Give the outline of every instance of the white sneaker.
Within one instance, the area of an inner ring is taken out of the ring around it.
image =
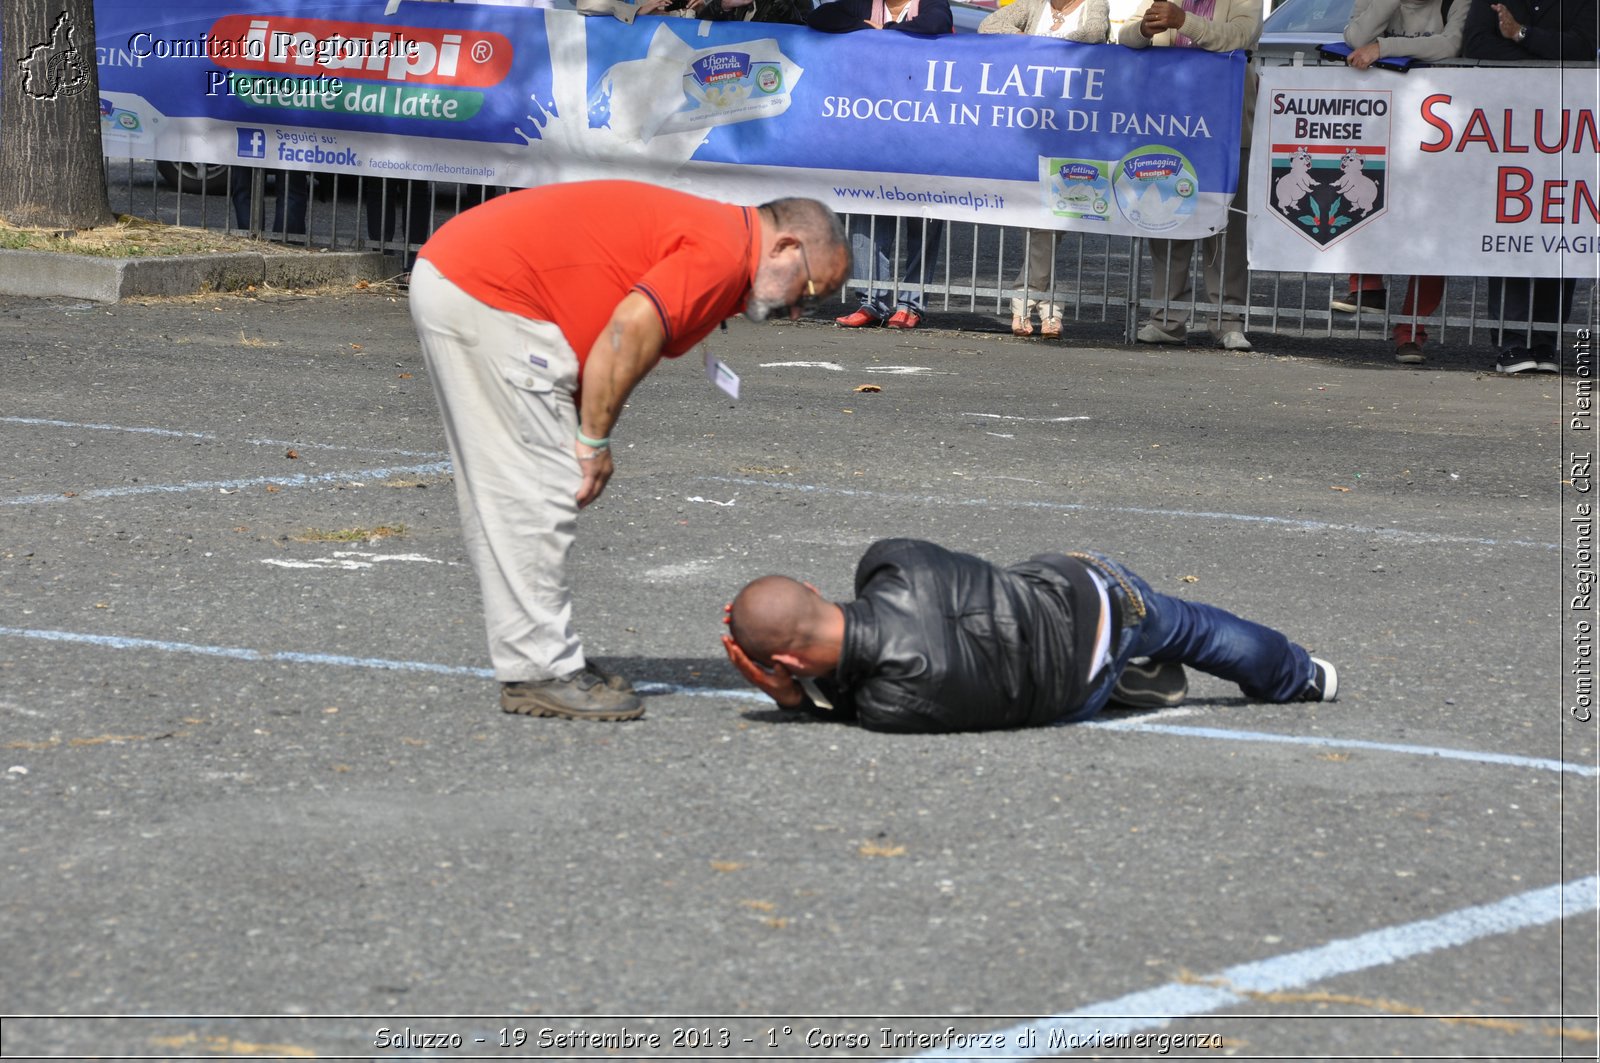
[[[1307,702],[1332,702],[1337,700],[1339,683],[1337,671],[1332,663],[1320,658],[1312,657],[1313,675],[1296,700]]]
[[[1222,333],[1219,343],[1222,348],[1232,351],[1247,351],[1252,349],[1252,345],[1244,333],[1240,331],[1235,330]]]
[[[1144,325],[1138,330],[1136,337],[1138,342],[1150,344],[1165,344],[1180,345],[1186,342],[1186,335],[1166,331],[1152,322]]]

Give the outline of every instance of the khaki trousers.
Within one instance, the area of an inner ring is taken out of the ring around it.
[[[1216,305],[1219,290],[1225,303],[1243,307],[1248,303],[1249,281],[1246,253],[1246,216],[1249,146],[1241,153],[1238,186],[1229,213],[1229,223],[1223,231],[1199,241],[1148,239],[1151,268],[1151,297],[1156,305],[1149,320],[1165,331],[1180,336],[1185,335],[1192,310],[1167,304],[1194,302],[1191,263],[1196,243],[1201,245],[1205,301]],[[1202,323],[1210,325],[1217,336],[1229,331],[1245,332],[1245,323],[1239,311],[1225,311],[1219,316],[1214,309],[1203,312]]]
[[[585,667],[585,658],[572,626],[567,564],[574,537],[581,474],[573,449],[578,423],[573,398],[578,379],[578,359],[556,325],[494,309],[469,296],[423,258],[411,273],[410,309],[439,404],[454,468],[456,492],[466,550],[480,582],[490,656],[496,678],[502,682],[561,678]]]
[[[1027,297],[1013,297],[1011,301],[1013,317],[1025,317],[1037,308],[1042,321],[1059,316],[1054,298],[1053,283],[1057,278],[1055,268],[1057,233],[1047,229],[1027,229],[1027,250],[1026,263],[1022,271],[1012,283],[1013,287],[1027,289]]]

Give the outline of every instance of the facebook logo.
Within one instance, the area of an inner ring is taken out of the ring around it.
[[[237,153],[240,158],[265,158],[266,152],[266,139],[264,130],[257,128],[249,128],[237,127],[238,141]]]

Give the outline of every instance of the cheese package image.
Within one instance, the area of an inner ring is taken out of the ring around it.
[[[696,50],[665,26],[657,29],[646,58],[614,64],[597,80],[589,96],[590,126],[607,127],[623,138],[647,141],[657,135],[708,129],[713,126],[765,118],[785,113],[791,101],[791,90],[803,71],[783,54],[776,39],[768,38]],[[681,85],[680,92],[660,91],[675,77]]]

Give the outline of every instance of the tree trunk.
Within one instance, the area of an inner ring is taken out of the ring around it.
[[[99,99],[92,0],[0,0],[0,159],[0,218],[19,226],[71,229],[91,228],[111,223],[100,130]]]

